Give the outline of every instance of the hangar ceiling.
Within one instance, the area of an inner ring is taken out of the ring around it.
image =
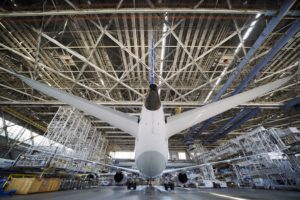
[[[167,0],[151,1],[95,1],[91,0],[61,1],[29,1],[8,0],[1,2],[0,27],[0,104],[4,113],[23,119],[31,119],[25,123],[37,122],[43,126],[49,124],[59,107],[65,104],[32,89],[11,74],[10,71],[15,71],[31,78],[90,100],[137,116],[148,88],[149,78],[149,56],[152,33],[155,45],[155,79],[160,88],[161,97],[167,116],[209,103],[225,84],[229,77],[236,73],[236,68],[272,19],[276,17],[285,2],[268,0],[262,1],[232,0],[223,1],[180,1],[176,2]],[[207,147],[212,147],[225,140],[261,125],[268,127],[287,127],[292,126],[300,128],[300,112],[295,109],[281,109],[285,102],[292,100],[300,95],[300,80],[296,78],[287,85],[258,99],[226,112],[217,117],[201,134],[197,135],[196,140],[205,141],[209,135],[215,133],[244,108],[261,108],[259,112],[236,128],[230,134],[214,143],[207,143]],[[245,90],[253,88],[285,76],[295,73],[299,64],[299,52],[300,32],[297,31],[280,50],[251,81]],[[249,72],[266,57],[280,38],[282,38],[299,17],[300,2],[294,2],[285,15],[256,51],[221,98],[231,94],[247,77]],[[104,132],[111,145],[116,145],[122,149],[133,149],[134,139],[129,135],[95,118],[88,116],[99,129]],[[185,149],[183,133],[170,138],[170,148]]]

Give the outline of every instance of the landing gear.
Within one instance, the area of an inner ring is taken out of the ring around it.
[[[153,179],[149,179],[151,178],[147,179],[147,185],[151,188],[153,186],[152,183]]]
[[[174,190],[175,186],[173,182],[166,182],[168,183],[164,183],[165,190],[167,191],[168,189],[173,190]]]
[[[134,189],[132,190],[136,190],[136,182],[134,181],[129,180],[128,182],[127,180],[127,189],[129,190]]]

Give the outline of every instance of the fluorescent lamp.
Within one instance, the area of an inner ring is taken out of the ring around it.
[[[218,85],[221,81],[227,70],[229,65],[227,65],[224,69],[219,77],[215,83],[212,89],[207,96],[204,102],[203,101],[204,105],[208,100],[212,94],[214,90]]]
[[[258,19],[261,15],[261,13],[258,13],[255,18],[255,20],[251,23],[249,28],[247,30],[243,37],[241,42],[239,44],[237,48],[234,53],[234,54],[238,53],[238,52],[240,49],[245,40],[249,37],[250,33],[252,32],[254,27],[258,20]]]
[[[100,81],[103,86],[105,86],[104,82],[102,78],[100,78]]]

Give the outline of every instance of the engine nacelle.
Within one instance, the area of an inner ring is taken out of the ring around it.
[[[124,180],[125,176],[123,173],[124,172],[116,172],[116,174],[114,176],[114,181],[118,183],[122,182]]]
[[[179,173],[177,177],[179,182],[183,184],[187,182],[188,181],[188,177],[186,173],[182,172],[180,173]]]

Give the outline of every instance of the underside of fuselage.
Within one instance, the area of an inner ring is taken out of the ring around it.
[[[137,167],[142,174],[146,177],[149,178],[153,178],[159,176],[163,171],[166,167],[167,161],[164,155],[157,151],[146,151],[137,157],[136,162]]]

